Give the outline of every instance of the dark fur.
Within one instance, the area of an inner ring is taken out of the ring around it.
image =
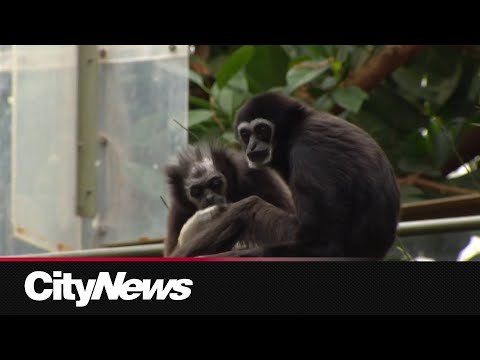
[[[198,210],[194,204],[190,202],[185,193],[184,186],[184,181],[192,164],[200,160],[198,156],[200,149],[211,153],[214,166],[227,178],[227,192],[226,197],[228,203],[233,203],[246,198],[252,195],[256,195],[279,208],[291,213],[294,212],[293,200],[287,186],[278,175],[276,177],[273,171],[266,169],[257,170],[249,168],[242,154],[218,143],[196,145],[177,154],[178,164],[168,165],[165,170],[170,188],[171,204],[169,208],[168,219],[167,237],[165,243],[165,256],[171,256],[178,243],[178,236],[183,226],[190,217]],[[197,245],[203,247],[205,255],[215,252],[209,249],[209,239],[205,239],[202,243]],[[234,244],[230,247],[224,250],[230,250]]]
[[[400,210],[400,195],[392,167],[379,145],[363,130],[342,119],[326,113],[319,113],[290,98],[273,93],[266,93],[253,98],[241,108],[237,114],[235,129],[241,122],[249,122],[256,118],[266,118],[275,124],[274,147],[272,160],[269,165],[280,173],[291,189],[296,208],[296,217],[273,208],[257,197],[250,197],[230,206],[221,218],[216,219],[209,228],[195,238],[215,238],[216,251],[225,251],[225,244],[231,244],[238,238],[262,239],[263,243],[271,243],[262,248],[243,251],[241,256],[301,256],[346,257],[380,259],[384,257],[394,242]],[[189,256],[200,255],[201,251],[193,248],[181,253],[177,256]],[[233,251],[231,257],[241,253]]]

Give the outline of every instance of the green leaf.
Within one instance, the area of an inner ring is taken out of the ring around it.
[[[343,64],[339,61],[338,60],[331,63],[331,68],[334,75],[337,79],[339,79],[341,75],[343,66]]]
[[[429,123],[429,118],[423,114],[423,112],[410,103],[395,90],[391,87],[384,84],[369,92],[369,98],[362,107],[362,111],[365,109],[379,117],[384,122],[391,127],[393,132],[401,136],[409,134],[413,131],[417,131],[421,127],[427,127]]]
[[[245,94],[249,94],[248,86],[248,82],[245,75],[245,71],[241,69],[241,71],[236,74],[236,75],[232,77],[226,85],[226,86],[236,92]]]
[[[189,113],[189,127],[191,127],[201,123],[209,120],[212,118],[213,112],[209,110],[190,110]]]
[[[422,132],[423,129],[416,129],[408,135],[403,138],[400,144],[400,149],[402,154],[408,158],[423,159],[427,157],[431,152],[431,145],[429,133],[426,137]]]
[[[230,56],[227,54],[223,54],[223,53],[216,56],[215,56],[211,59],[209,59],[208,64],[208,69],[209,67],[211,73],[214,74],[216,74],[224,63],[228,58]]]
[[[230,80],[226,86],[220,89],[216,83],[212,88],[212,95],[221,112],[227,119],[228,124],[233,121],[234,114],[243,102],[251,96],[248,90],[248,83],[245,77],[244,71],[241,71],[232,78]]]
[[[210,104],[208,101],[198,97],[191,95],[189,97],[189,101],[191,105],[193,105],[197,106],[201,108],[208,109],[210,108]]]
[[[254,53],[254,47],[247,45],[236,50],[223,64],[218,71],[216,75],[216,83],[220,89],[224,87],[228,82],[234,76],[248,64]]]
[[[447,130],[441,119],[437,118],[432,118],[429,128],[429,135],[432,147],[432,161],[434,166],[439,167],[446,162],[454,150],[452,141],[449,137],[450,135]]]
[[[233,131],[228,130],[230,131],[226,131],[221,135],[221,139],[227,142],[228,143],[236,143],[237,141],[233,132]]]
[[[334,103],[332,99],[328,94],[324,94],[318,98],[317,99],[314,104],[314,108],[319,111],[328,111],[333,107]]]
[[[233,90],[227,87],[221,89],[215,84],[212,88],[212,95],[214,98],[218,109],[221,115],[224,115],[225,117],[229,117],[233,110]]]
[[[454,142],[456,144],[461,137],[465,130],[467,129],[469,124],[469,120],[463,117],[453,117],[455,118],[449,120],[447,124],[451,135]]]
[[[191,135],[189,139],[189,143],[195,143],[198,141],[202,141],[206,139],[215,138],[220,137],[223,132],[214,121],[210,121],[208,122],[204,122],[194,126],[189,129]]]
[[[291,68],[298,64],[305,62],[313,61],[311,60],[313,59],[309,56],[298,56],[300,57],[293,58],[288,64],[288,68]]]
[[[452,95],[458,86],[462,73],[462,57],[455,51],[444,46],[432,46],[425,50],[422,56],[415,57],[406,65],[398,69],[392,74],[392,78],[400,87],[404,91],[420,98],[421,99],[430,101],[439,106],[444,104]]]
[[[315,53],[315,49],[309,49],[309,46],[301,45],[280,45],[283,50],[292,60],[301,57],[307,57],[311,59],[312,55],[316,55]],[[318,45],[314,45],[314,47],[319,47]]]
[[[205,86],[204,85],[203,79],[201,75],[190,69],[189,72],[189,80],[198,85],[201,87]]]
[[[305,47],[315,58],[319,59],[323,59],[329,56],[323,45],[306,45]]]
[[[347,61],[350,55],[355,49],[355,47],[351,45],[340,45],[339,44],[338,49],[336,56],[336,59],[342,63],[348,62]]]
[[[257,45],[255,48],[255,53],[245,69],[246,77],[248,81],[249,91],[254,94],[263,92],[278,86],[285,86],[285,75],[288,69],[289,57],[281,45]],[[300,56],[305,54],[299,54]]]
[[[470,117],[471,115],[478,114],[478,96],[480,93],[480,76],[478,76],[479,64],[477,60],[467,56],[462,56],[462,74],[455,90],[446,103],[440,106],[435,106],[437,115],[441,116],[442,118],[447,119],[458,116]]]
[[[402,156],[398,162],[397,165],[400,170],[409,173],[420,173],[435,178],[440,178],[441,173],[437,166],[432,165],[430,157],[431,157],[433,147],[430,138],[430,131],[427,136],[417,129],[410,134],[402,139],[399,145],[400,152]]]
[[[203,77],[199,74],[190,69],[189,72],[189,80],[196,84],[203,90],[208,93],[211,91],[205,86],[203,79]]]
[[[282,87],[280,86],[278,87],[274,87],[269,90],[269,91],[274,92],[281,94],[285,95],[283,96],[288,96],[289,94],[288,89],[286,87]]]
[[[291,68],[287,73],[286,77],[287,85],[290,93],[299,87],[312,81],[318,77],[329,69],[329,64],[325,62],[325,66],[315,69],[296,67]],[[307,62],[312,65],[317,64],[314,62]]]
[[[299,52],[296,46],[294,45],[281,45],[281,46],[287,55],[292,59],[299,57]]]
[[[375,45],[366,45],[362,46],[356,46],[355,50],[351,53],[351,57],[350,66],[354,68],[358,68],[364,64],[370,57],[375,49]]]
[[[318,45],[318,53],[324,56],[325,57],[333,57],[336,51],[336,45]]]
[[[368,98],[368,94],[359,88],[355,86],[350,86],[343,88],[338,88],[334,91],[332,95],[333,99],[336,103],[344,108],[349,111],[356,113],[360,110],[364,101]]]
[[[319,88],[325,91],[330,89],[336,86],[338,82],[336,78],[333,76],[327,76],[322,82]]]

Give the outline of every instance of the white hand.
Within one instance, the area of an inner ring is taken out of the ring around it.
[[[212,220],[216,217],[221,213],[221,207],[215,205],[204,209],[197,211],[183,226],[179,235],[178,242],[179,246],[181,246],[196,234],[201,228]]]

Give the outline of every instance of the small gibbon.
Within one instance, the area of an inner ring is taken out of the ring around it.
[[[174,250],[188,244],[190,240],[203,228],[208,227],[210,222],[221,214],[226,206],[253,195],[258,196],[268,203],[288,213],[294,213],[293,202],[289,188],[277,173],[271,169],[253,169],[249,167],[242,153],[217,143],[203,143],[194,146],[190,146],[177,154],[175,162],[165,167],[165,172],[170,189],[171,204],[169,208],[167,235],[165,243],[165,257],[174,256]],[[205,238],[197,246],[202,248],[201,254],[208,255],[223,251],[228,251],[235,247],[250,247],[256,245],[247,239],[239,238],[231,245],[219,249],[210,247],[213,239]]]

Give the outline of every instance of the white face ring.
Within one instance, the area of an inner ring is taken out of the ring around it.
[[[266,119],[262,118],[257,118],[249,122],[242,122],[238,127],[238,136],[243,128],[249,130],[252,135],[255,136],[253,130],[258,124],[264,124],[268,126],[271,130],[271,138],[273,141],[274,132],[275,128],[274,124],[270,121]],[[258,169],[262,167],[270,162],[272,158],[272,145],[270,142],[269,147],[269,153],[267,158],[260,163],[255,163],[251,161],[248,157],[246,157],[249,168]],[[247,143],[243,145],[248,145]]]

